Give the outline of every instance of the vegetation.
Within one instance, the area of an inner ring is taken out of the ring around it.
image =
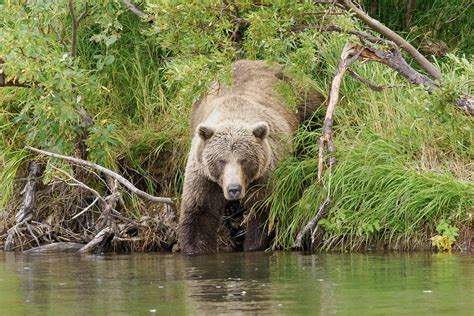
[[[65,178],[57,169],[79,176],[81,170],[57,159],[37,156],[23,148],[28,145],[93,161],[124,175],[139,188],[152,194],[179,197],[186,155],[190,140],[188,119],[191,106],[214,80],[228,81],[231,61],[239,58],[258,59],[282,63],[296,84],[277,87],[291,108],[296,104],[296,90],[316,89],[326,95],[346,41],[358,43],[359,39],[345,33],[331,33],[312,28],[296,30],[297,25],[337,25],[346,30],[363,30],[361,23],[345,11],[329,5],[315,4],[311,1],[214,1],[148,1],[141,6],[148,16],[141,18],[129,13],[121,0],[95,1],[77,0],[73,1],[30,1],[26,4],[0,0],[0,11],[6,13],[0,23],[0,65],[9,85],[0,89],[0,231],[6,232],[14,223],[29,162],[36,159],[42,165],[42,175],[35,208],[35,220],[49,225],[48,231],[59,236],[65,227],[79,234],[84,228],[91,237],[98,229],[87,224],[100,215],[100,206],[94,206],[80,217],[75,216],[92,203],[90,197],[61,182]],[[381,247],[403,249],[429,246],[437,224],[444,222],[459,230],[459,246],[472,235],[474,206],[474,129],[472,119],[450,105],[460,93],[472,93],[473,62],[472,51],[472,11],[465,10],[467,5],[447,5],[448,1],[420,1],[409,30],[404,29],[397,12],[383,6],[385,2],[396,4],[404,1],[380,1],[377,13],[380,19],[415,42],[423,36],[444,40],[453,54],[431,59],[443,73],[443,87],[429,94],[421,87],[411,85],[384,64],[357,63],[350,67],[360,75],[387,88],[379,93],[348,76],[344,79],[334,125],[337,165],[330,179],[332,205],[321,224],[324,229],[320,245],[325,249]],[[276,231],[274,247],[288,249],[293,245],[296,235],[316,213],[327,192],[316,182],[318,147],[323,113],[316,113],[312,122],[302,126],[295,138],[295,152],[274,173],[272,194],[265,203],[272,209],[268,225]],[[137,220],[160,210],[124,192],[119,211]],[[99,192],[107,192],[106,184],[87,172],[83,178]],[[73,47],[75,29],[71,26],[85,12],[77,28],[77,52]],[[156,250],[156,243],[152,245],[138,248],[142,250]],[[34,246],[34,239],[28,239],[24,246]],[[77,15],[71,15],[71,2]]]

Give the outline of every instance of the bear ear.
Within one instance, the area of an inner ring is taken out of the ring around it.
[[[214,131],[212,128],[201,125],[197,127],[198,131],[198,135],[204,140],[207,140],[213,136],[214,132]]]
[[[268,135],[269,127],[267,123],[265,122],[259,122],[253,127],[253,131],[252,132],[255,137],[262,140],[266,138]]]

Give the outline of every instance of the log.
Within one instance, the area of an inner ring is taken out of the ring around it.
[[[104,251],[104,247],[107,243],[109,239],[113,238],[114,235],[111,228],[109,227],[105,227],[107,228],[102,229],[91,241],[78,250],[78,252],[83,253],[99,253]]]
[[[84,244],[71,242],[57,242],[59,243],[54,243],[40,246],[38,247],[32,248],[22,252],[25,254],[50,253],[55,253],[64,252],[69,253],[76,252],[80,249],[84,247]]]

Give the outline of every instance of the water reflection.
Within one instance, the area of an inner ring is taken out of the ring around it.
[[[355,255],[331,254],[307,255],[296,253],[233,253],[208,256],[189,257],[172,254],[109,255],[103,256],[81,255],[25,255],[13,253],[0,253],[0,315],[25,314],[111,314],[115,315],[150,314],[170,315],[175,314],[318,314],[322,315],[339,314],[426,314],[469,314],[474,308],[474,256],[441,254],[393,254]]]

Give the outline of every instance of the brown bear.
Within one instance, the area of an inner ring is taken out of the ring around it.
[[[299,123],[297,114],[284,107],[282,98],[275,90],[275,84],[280,80],[287,80],[278,64],[270,65],[262,61],[239,60],[233,64],[232,87],[225,87],[215,83],[208,95],[193,105],[191,123],[194,135],[186,167],[180,219],[178,230],[178,238],[181,250],[188,254],[211,253],[217,251],[217,233],[223,212],[227,204],[233,201],[241,201],[243,208],[252,213],[247,216],[244,246],[244,250],[260,250],[268,247],[269,241],[268,232],[263,228],[268,215],[265,209],[254,210],[255,203],[265,198],[267,182],[271,173],[281,160],[291,152],[291,139]],[[311,101],[320,105],[323,99],[320,94],[316,94],[316,99]]]

